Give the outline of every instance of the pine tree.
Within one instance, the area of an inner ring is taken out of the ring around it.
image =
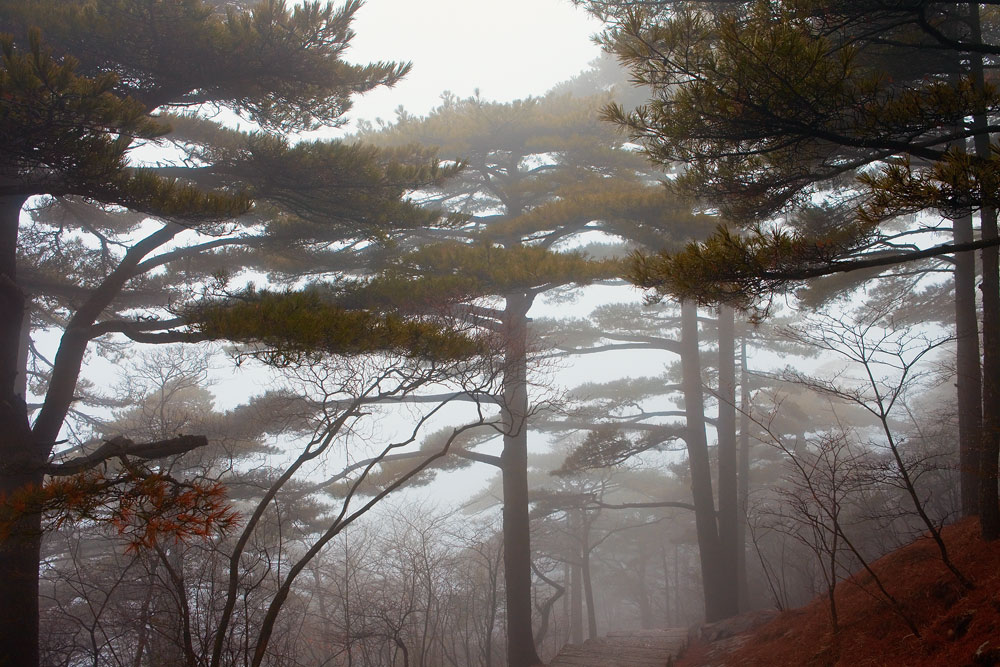
[[[262,250],[269,234],[293,256],[306,254],[311,242],[344,246],[386,239],[394,225],[407,227],[435,217],[401,201],[402,192],[439,177],[432,160],[402,151],[386,153],[333,142],[291,145],[280,133],[339,123],[351,95],[395,82],[408,68],[398,64],[349,65],[340,59],[351,38],[350,21],[360,4],[307,3],[291,9],[277,0],[223,9],[197,0],[65,2],[0,2],[0,28],[7,31],[0,68],[0,130],[5,160],[0,172],[0,279],[3,338],[0,493],[7,499],[43,486],[43,475],[73,401],[85,355],[93,340],[110,333],[150,342],[190,341],[209,337],[188,328],[183,308],[215,272],[221,285],[220,260],[233,271],[254,264],[247,249]],[[18,514],[0,545],[0,659],[16,665],[37,665],[37,578],[40,536],[38,512]],[[32,314],[64,329],[59,349],[47,374],[42,405],[30,424],[26,405],[21,327],[29,295],[41,304]],[[135,168],[130,161],[131,148],[164,137],[172,124],[191,167]],[[229,131],[191,118],[204,104],[227,108],[261,128],[254,134]],[[423,325],[394,327],[389,315],[375,318],[394,331],[381,341],[404,346]],[[37,196],[72,198],[43,206],[30,222],[22,212],[26,201]],[[81,200],[130,209],[132,215],[99,216]],[[175,307],[152,318],[128,309],[153,304]],[[180,288],[165,295],[157,289],[168,281]],[[274,173],[300,179],[298,183],[269,178]],[[333,344],[360,339],[354,333]],[[80,232],[96,242],[78,242]],[[168,266],[167,276],[149,276]],[[373,321],[360,315],[354,326]],[[256,340],[275,333],[257,331]]]
[[[654,221],[689,221],[690,213],[670,207],[660,186],[639,178],[645,169],[641,156],[620,149],[622,139],[596,117],[598,100],[556,95],[504,104],[449,97],[426,118],[415,118],[401,112],[396,122],[366,136],[380,145],[405,145],[412,142],[438,147],[442,156],[462,161],[464,168],[457,177],[426,193],[428,203],[443,206],[467,218],[449,231],[414,236],[399,245],[413,252],[402,255],[382,280],[388,299],[400,299],[390,276],[425,276],[426,290],[406,292],[405,301],[419,307],[424,293],[448,293],[483,325],[502,335],[505,378],[503,395],[499,397],[505,429],[503,452],[500,457],[476,456],[502,468],[504,489],[504,523],[509,665],[525,666],[539,662],[530,627],[532,614],[527,472],[528,438],[534,408],[529,404],[531,336],[530,310],[537,298],[549,291],[613,278],[620,267],[616,261],[590,259],[582,252],[566,249],[572,240],[597,231],[622,237],[642,236]]]
[[[677,187],[719,208],[725,221],[737,229],[722,228],[703,244],[637,259],[630,275],[640,285],[709,302],[729,301],[745,307],[763,302],[811,277],[912,261],[981,248],[984,262],[984,337],[991,342],[1000,299],[993,285],[995,248],[992,217],[996,199],[996,159],[988,149],[991,116],[1000,101],[981,75],[983,60],[995,57],[994,24],[980,21],[978,6],[850,4],[813,2],[697,4],[661,12],[672,3],[653,3],[651,9],[630,7],[630,3],[592,3],[594,9],[610,11],[620,22],[606,34],[606,45],[631,65],[637,77],[651,86],[653,100],[631,112],[614,106],[607,115],[627,127],[655,161],[684,163],[689,167]],[[976,410],[966,404],[976,401],[974,359],[970,293],[972,264],[960,256],[956,279],[962,345],[963,451],[967,466],[975,459]],[[919,250],[898,250],[882,225],[902,214],[935,209],[955,221],[956,242]],[[831,209],[827,225],[796,224],[796,215],[817,192],[839,201],[846,216]],[[984,424],[982,480],[995,479],[996,425]],[[1000,534],[992,480],[984,486],[984,535]],[[984,373],[984,416],[996,414],[992,370]],[[966,220],[973,211],[980,211],[984,238],[973,242]],[[992,343],[984,344],[984,365],[996,368]],[[769,221],[778,212],[793,224],[779,228]],[[979,141],[980,146],[967,153],[964,144]],[[966,485],[974,487],[975,475],[965,474]]]

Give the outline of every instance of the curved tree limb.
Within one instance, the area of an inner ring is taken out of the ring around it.
[[[145,443],[137,443],[125,437],[117,437],[106,441],[92,453],[76,457],[61,463],[50,463],[44,469],[44,473],[53,476],[68,476],[83,472],[111,459],[122,456],[133,457],[149,460],[179,455],[208,444],[207,437],[199,435],[179,435],[173,438]]]

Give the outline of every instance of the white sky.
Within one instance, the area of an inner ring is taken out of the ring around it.
[[[478,87],[484,99],[507,101],[542,94],[553,85],[582,71],[601,52],[590,38],[602,25],[566,0],[367,0],[356,16],[353,27],[357,34],[346,57],[349,61],[359,63],[388,60],[413,62],[413,71],[395,88],[374,91],[356,99],[350,117],[393,120],[395,109],[401,104],[411,113],[422,116],[439,103],[441,93],[447,90],[461,97],[471,96]]]

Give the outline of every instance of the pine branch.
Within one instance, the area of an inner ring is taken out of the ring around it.
[[[137,443],[125,437],[117,437],[106,441],[96,450],[89,454],[71,459],[62,463],[50,463],[44,469],[45,474],[56,476],[66,476],[78,474],[114,458],[123,457],[133,457],[149,460],[179,455],[200,447],[207,446],[208,442],[206,436],[180,435],[174,438],[146,443]]]
[[[938,256],[983,249],[1000,245],[1000,239],[982,239],[977,241],[956,244],[948,243],[917,251],[894,253],[868,259],[832,261],[825,265],[795,269],[785,269],[777,271],[767,271],[761,274],[764,279],[799,280],[871,268],[894,265]]]

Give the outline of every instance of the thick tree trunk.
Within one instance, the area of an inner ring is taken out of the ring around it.
[[[508,667],[530,667],[541,663],[536,651],[533,637],[531,591],[529,501],[527,473],[527,312],[531,304],[531,297],[522,294],[508,295],[504,316],[506,343],[503,410],[506,430],[501,460],[504,502],[503,511],[504,559],[506,592]]]
[[[26,197],[0,197],[0,324],[0,379],[2,383],[3,401],[9,401],[11,397],[17,396],[17,387],[24,387],[23,366],[20,362],[20,352],[22,345],[22,326],[26,304],[24,295],[17,283],[17,246],[18,228],[21,210],[26,201]],[[24,397],[21,393],[22,403]]]
[[[970,252],[956,254],[954,277],[957,351],[956,356],[961,508],[964,516],[978,515],[979,493],[980,455],[982,420],[982,377],[980,359],[978,313],[976,302],[976,277],[975,254]],[[956,244],[974,241],[972,215],[954,219],[954,240]]]
[[[42,471],[51,453],[75,394],[77,382],[94,322],[120,292],[122,286],[133,276],[136,266],[147,254],[167,242],[183,229],[179,224],[167,224],[132,246],[118,266],[74,313],[67,324],[57,352],[44,403],[30,427],[23,396],[18,393],[25,366],[20,354],[25,298],[16,281],[16,245],[18,220],[25,198],[8,197],[0,199],[0,348],[0,431],[0,495],[24,494],[26,490],[40,487],[43,481]],[[38,569],[41,541],[41,515],[28,512],[20,515],[12,525],[9,536],[0,542],[0,664],[31,666],[38,663]]]
[[[983,393],[983,414],[980,469],[980,517],[982,538],[986,540],[1000,539],[1000,501],[998,497],[998,458],[1000,454],[1000,370],[1000,258],[996,245],[981,250],[983,278],[980,287],[983,297]],[[977,132],[974,138],[975,153],[981,158],[988,159],[992,152],[989,135],[986,130],[987,120],[985,111],[979,109],[973,116],[973,127]],[[996,202],[989,202],[981,210],[981,234],[984,241],[998,239]],[[980,54],[970,58],[973,81],[978,90],[985,89],[983,58]],[[975,44],[982,41],[978,3],[970,4],[971,39]]]
[[[0,667],[32,667],[39,664],[39,636],[38,573],[41,543],[41,515],[35,512],[28,512],[14,519],[8,529],[8,533],[0,542]],[[4,431],[0,452],[4,462],[0,475],[0,497],[8,498],[15,494],[24,493],[26,489],[39,488],[43,482],[41,473],[24,472],[18,475],[16,457],[22,454],[30,440],[26,416],[10,410],[4,405],[0,420],[0,426]],[[6,428],[17,425],[17,435]],[[9,456],[12,447],[16,450]]]
[[[14,390],[15,394],[23,397],[27,397],[27,369],[31,339],[30,316],[30,310],[31,304],[28,296],[24,295],[24,306],[22,309],[22,322],[18,347],[17,374],[15,379]]]
[[[736,428],[735,331],[735,314],[733,308],[721,305],[718,312],[718,349],[719,353],[718,380],[718,418],[716,426],[718,443],[718,526],[721,552],[720,575],[723,579],[720,585],[727,597],[726,604],[734,616],[739,610],[739,580],[738,576],[739,560],[739,535],[738,531],[739,515]]]
[[[33,667],[39,663],[38,602],[38,571],[41,541],[41,515],[33,512],[11,515],[7,501],[41,485],[44,455],[34,443],[30,430],[24,396],[22,392],[24,367],[19,354],[26,299],[16,282],[16,250],[19,219],[25,197],[2,197],[0,201],[0,379],[0,516],[7,534],[0,539],[0,665],[7,667]]]
[[[681,345],[682,379],[686,421],[686,443],[688,454],[701,569],[702,587],[704,592],[706,621],[713,622],[736,614],[727,601],[729,596],[722,586],[720,543],[715,512],[710,463],[705,428],[700,359],[698,347],[697,308],[693,302],[682,302],[682,336]]]
[[[998,457],[1000,453],[1000,364],[1000,260],[996,246],[982,250],[983,279],[981,285],[983,296],[983,416],[981,457],[980,466],[980,515],[982,538],[988,540],[1000,539],[1000,501],[998,497]],[[995,208],[984,208],[982,214],[982,235],[985,240],[998,238],[997,221],[997,212]]]

